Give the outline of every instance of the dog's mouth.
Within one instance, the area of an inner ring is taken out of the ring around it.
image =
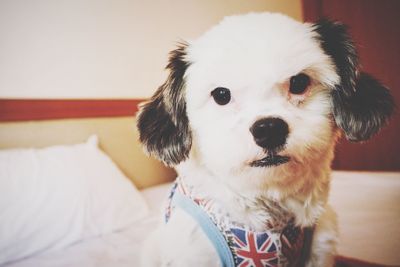
[[[253,167],[269,167],[278,166],[286,163],[290,161],[290,157],[288,156],[279,155],[275,153],[270,153],[265,157],[261,159],[257,160],[256,160],[250,163],[250,166]]]

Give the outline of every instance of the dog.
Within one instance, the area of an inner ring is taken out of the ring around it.
[[[380,130],[388,121],[394,109],[394,103],[388,89],[370,75],[360,71],[357,53],[345,26],[338,22],[323,19],[314,24],[298,22],[284,15],[271,13],[252,13],[227,17],[196,40],[182,43],[171,53],[167,67],[169,75],[150,100],[141,105],[137,120],[141,142],[148,154],[177,169],[178,177],[171,193],[166,213],[166,221],[150,235],[143,248],[142,266],[333,266],[338,238],[336,215],[327,203],[329,193],[331,166],[335,145],[341,135],[354,142],[367,140]]]

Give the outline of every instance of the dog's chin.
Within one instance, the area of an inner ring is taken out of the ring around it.
[[[265,157],[261,159],[253,161],[250,164],[251,167],[275,167],[289,162],[290,161],[290,157],[288,156],[279,155],[274,153],[270,154],[269,154]]]

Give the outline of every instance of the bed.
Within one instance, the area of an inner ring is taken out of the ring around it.
[[[0,152],[0,267],[63,266],[137,266],[143,240],[161,220],[164,203],[175,175],[174,171],[147,157],[142,152],[137,140],[138,135],[134,125],[134,114],[137,101],[82,101],[70,101],[53,102],[37,101],[13,104],[13,108],[19,105],[29,105],[29,115],[14,115],[24,109],[19,108],[10,115],[9,102],[0,101]],[[334,171],[332,177],[332,187],[330,202],[337,212],[339,217],[340,237],[338,266],[400,266],[400,256],[398,252],[400,246],[400,172],[378,172]],[[115,112],[122,104],[127,106],[119,112]],[[36,180],[26,181],[33,173]],[[38,200],[37,192],[42,192],[42,197]],[[70,110],[80,110],[78,115]],[[39,110],[36,114],[31,110]],[[48,112],[50,105],[52,112]]]

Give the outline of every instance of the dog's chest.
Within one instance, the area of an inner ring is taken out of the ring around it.
[[[206,198],[184,184],[179,177],[171,193],[169,204],[166,210],[166,223],[173,214],[174,209],[182,208],[191,215],[192,215],[209,238],[217,250],[221,250],[221,247],[225,247],[225,252],[219,253],[220,257],[231,258],[231,265],[226,263],[222,266],[299,266],[304,248],[305,234],[305,230],[294,225],[292,217],[289,213],[281,208],[275,203],[251,203],[247,203],[249,211],[257,213],[250,215],[258,220],[264,220],[264,227],[261,229],[255,229],[245,223],[237,221],[225,211],[214,200]],[[204,223],[208,217],[209,223]],[[219,241],[215,236],[221,236]],[[229,258],[224,260],[229,262]],[[220,255],[231,254],[227,256]],[[264,216],[261,214],[269,214]]]
[[[229,217],[237,224],[247,225],[247,227],[256,231],[262,231],[266,229],[272,229],[275,231],[282,231],[288,224],[292,224],[294,221],[294,214],[287,209],[283,207],[278,203],[264,198],[255,198],[251,200],[244,198],[237,198],[230,201],[229,205],[224,206],[227,211]]]

